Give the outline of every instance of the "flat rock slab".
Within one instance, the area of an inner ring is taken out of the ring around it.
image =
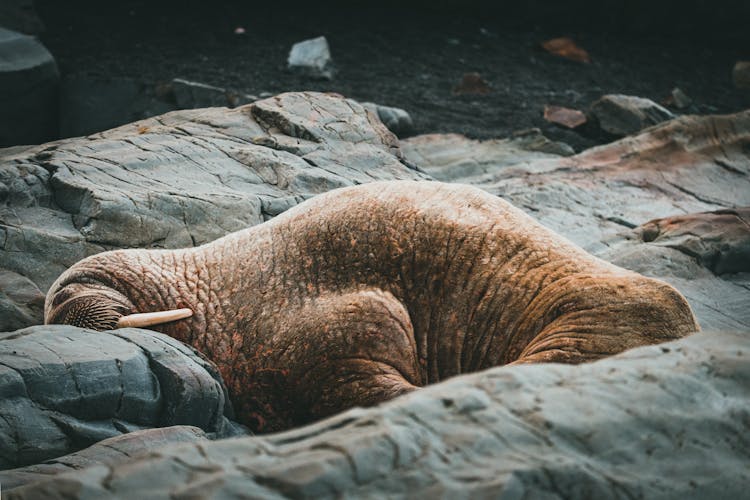
[[[207,443],[171,446],[117,466],[100,465],[8,492],[8,499],[85,498],[355,498],[372,497],[465,498],[741,498],[750,486],[750,384],[750,334],[702,333],[672,343],[636,349],[615,357],[582,366],[548,365],[505,367],[456,378],[371,409],[356,409],[311,426],[271,436],[242,438]]]
[[[146,330],[122,329],[111,332],[98,332],[60,325],[30,327],[10,333],[0,333],[0,470],[34,464],[79,450],[107,438],[146,428],[180,425],[191,425],[218,436],[234,435],[243,430],[231,421],[232,411],[224,385],[214,365],[191,348],[167,336]]]
[[[177,111],[87,137],[65,140],[40,146],[0,149],[0,267],[27,279],[44,293],[59,274],[83,257],[109,249],[133,247],[184,247],[202,244],[232,232],[265,221],[305,199],[331,189],[377,180],[427,178],[402,162],[397,138],[357,102],[337,96],[317,93],[296,93],[281,95],[232,110],[221,108]],[[41,314],[23,302],[13,303],[19,314],[0,318],[0,331],[42,322]]]

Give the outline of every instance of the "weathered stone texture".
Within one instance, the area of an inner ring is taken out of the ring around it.
[[[448,498],[740,498],[750,486],[750,407],[746,404],[750,397],[750,336],[703,332],[673,343],[636,349],[613,358],[579,366],[543,365],[498,368],[449,380],[369,410],[356,409],[311,426],[281,434],[168,447],[116,467],[100,465],[9,492],[8,499],[71,498],[335,498],[391,497]]]
[[[107,438],[141,429],[179,425],[192,425],[219,436],[233,435],[243,430],[231,421],[232,412],[223,383],[214,365],[191,348],[167,336],[144,330],[126,329],[101,333],[67,326],[49,325],[0,334],[0,470],[34,464],[78,450]]]

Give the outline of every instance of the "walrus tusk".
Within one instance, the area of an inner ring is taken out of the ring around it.
[[[120,317],[117,324],[117,328],[134,327],[143,327],[156,325],[190,317],[193,315],[193,310],[186,308],[171,310],[146,313],[140,313],[132,314]]]

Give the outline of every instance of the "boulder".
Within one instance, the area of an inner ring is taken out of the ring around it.
[[[390,131],[394,133],[397,137],[402,137],[413,133],[414,129],[413,121],[408,112],[400,108],[384,106],[369,102],[365,102],[361,104],[369,111],[376,115]]]
[[[0,483],[6,492],[14,488],[46,479],[54,475],[100,464],[111,466],[121,463],[132,457],[161,449],[166,445],[191,442],[204,442],[208,440],[207,436],[204,431],[196,427],[179,425],[169,427],[140,430],[105,439],[85,449],[35,465],[8,470],[0,471]]]
[[[288,68],[292,70],[313,78],[332,80],[335,73],[327,39],[323,36],[293,44],[288,57]]]
[[[669,110],[650,100],[640,97],[615,94],[603,96],[591,106],[590,113],[598,122],[602,130],[616,136],[624,136],[636,133],[645,128],[673,118],[675,117]]]
[[[0,147],[28,144],[34,144],[50,140],[57,136],[57,106],[59,79],[57,64],[45,47],[34,37],[26,35],[0,27],[0,110]]]
[[[244,432],[239,425],[231,422],[232,410],[222,381],[215,366],[196,351],[167,336],[145,330],[122,329],[111,332],[98,332],[62,325],[32,327],[9,333],[0,333],[0,464],[0,469],[14,468],[38,463],[76,451],[108,438],[142,429],[178,425],[191,425],[218,436],[229,436]]]
[[[87,255],[114,248],[141,247],[175,248],[201,244],[273,217],[308,197],[335,188],[374,180],[427,178],[402,162],[397,138],[358,103],[338,96],[316,93],[289,93],[230,110],[219,108],[177,111],[90,136],[31,147],[0,150],[0,267],[32,282],[43,294],[62,271]],[[0,317],[0,330],[41,323],[41,310],[26,307],[20,298],[19,312]]]
[[[700,333],[676,342],[636,349],[612,358],[576,366],[555,364],[503,367],[454,378],[374,408],[355,409],[310,426],[278,434],[167,447],[113,466],[98,465],[9,491],[8,500],[69,498],[367,498],[371,497],[426,498],[741,498],[750,487],[748,428],[750,391],[750,334]]]

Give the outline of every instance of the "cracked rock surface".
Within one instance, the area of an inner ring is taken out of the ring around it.
[[[234,231],[259,223],[314,195],[336,188],[376,180],[427,178],[402,163],[398,141],[377,118],[355,101],[320,93],[284,94],[232,110],[217,108],[173,112],[86,137],[64,140],[37,146],[0,149],[0,271],[6,272],[0,281],[27,279],[43,293],[63,270],[84,257],[111,248],[144,247],[175,248],[202,244]],[[0,316],[0,331],[41,323],[42,313],[32,293],[10,298],[4,285],[0,308],[9,314]]]
[[[113,466],[126,461],[132,457],[162,448],[167,445],[180,443],[208,441],[204,431],[197,427],[181,425],[169,427],[139,430],[105,439],[85,449],[35,465],[8,470],[0,470],[0,483],[6,491],[28,484],[43,480],[57,474],[83,469],[89,466],[100,464]]]
[[[69,498],[364,498],[369,497],[484,498],[740,498],[750,486],[750,407],[746,404],[750,396],[750,336],[724,333],[700,333],[676,342],[636,349],[615,357],[584,365],[535,365],[497,368],[448,380],[372,409],[355,409],[314,425],[280,434],[167,447],[117,466],[98,465],[8,492],[8,499]]]
[[[39,463],[81,449],[107,438],[142,429],[178,425],[192,425],[218,437],[242,433],[241,427],[231,422],[232,412],[224,385],[214,365],[191,348],[165,335],[139,329],[122,329],[111,332],[98,332],[60,325],[37,326],[0,335],[0,470]]]

